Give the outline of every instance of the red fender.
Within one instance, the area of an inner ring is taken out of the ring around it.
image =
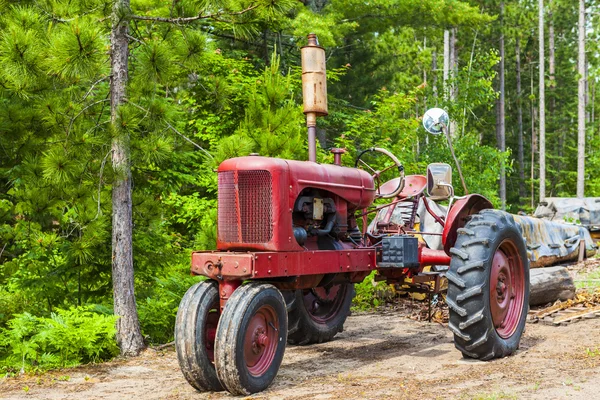
[[[453,205],[448,214],[445,224],[442,236],[442,242],[444,246],[444,251],[449,254],[449,249],[453,247],[457,237],[457,230],[465,225],[467,221],[466,217],[470,215],[475,214],[485,209],[489,209],[493,208],[492,203],[484,197],[478,194],[471,194],[473,195],[468,195],[456,201]]]

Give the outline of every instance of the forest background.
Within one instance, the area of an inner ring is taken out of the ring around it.
[[[506,170],[506,207],[509,212],[532,211],[539,198],[539,74],[538,0],[382,0],[371,2],[348,0],[179,0],[147,0],[106,2],[95,0],[0,1],[0,370],[6,373],[67,366],[110,358],[117,353],[111,270],[111,192],[121,173],[111,160],[115,138],[127,138],[131,167],[135,287],[141,330],[147,345],[170,342],[179,299],[197,278],[189,276],[190,251],[216,248],[216,166],[226,158],[251,154],[306,160],[306,129],[301,105],[300,50],[308,33],[315,32],[327,52],[330,116],[319,120],[319,161],[332,163],[331,147],[346,147],[345,164],[351,165],[358,150],[375,145],[391,150],[404,164],[407,174],[423,174],[429,162],[453,162],[444,138],[425,134],[419,119],[428,107],[443,107],[451,113],[454,145],[470,191],[481,193],[501,208],[500,186],[501,170]],[[546,0],[544,14],[546,61],[546,196],[575,196],[577,171],[578,1]],[[585,81],[586,141],[585,196],[598,196],[600,153],[594,151],[600,143],[595,114],[598,73],[597,0],[587,0]],[[116,17],[128,21],[129,75],[127,95],[111,115],[111,31]],[[454,182],[459,196],[463,188]]]

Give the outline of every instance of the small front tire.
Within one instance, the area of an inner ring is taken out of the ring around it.
[[[179,365],[186,380],[195,388],[200,391],[219,391],[223,390],[222,386],[217,377],[214,362],[214,352],[215,336],[219,319],[219,305],[218,284],[213,281],[202,281],[191,287],[183,297],[180,303],[176,319],[175,334],[175,344]]]
[[[284,299],[279,290],[270,284],[249,283],[236,289],[226,304],[218,324],[215,347],[215,361],[218,378],[224,387],[234,395],[247,395],[265,390],[271,384],[278,372],[285,350],[287,334],[287,313]]]

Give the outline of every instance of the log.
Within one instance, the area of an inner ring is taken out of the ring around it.
[[[576,290],[573,279],[565,267],[557,266],[553,267],[530,269],[530,296],[529,303],[531,306],[548,304],[559,300],[563,301],[574,298]]]

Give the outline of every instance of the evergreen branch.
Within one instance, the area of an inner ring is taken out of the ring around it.
[[[103,99],[92,103],[85,107],[76,115],[72,118],[69,124],[69,126],[66,133],[66,136],[68,136],[71,130],[73,124],[75,120],[76,119],[84,112],[95,105],[109,101],[109,99]]]
[[[165,121],[165,122],[170,129],[187,141],[202,151],[209,157],[214,160],[214,157],[206,150],[181,133],[169,123]]]
[[[131,19],[137,20],[159,22],[169,23],[176,24],[183,24],[200,20],[206,19],[210,19],[223,22],[228,22],[219,19],[219,17],[224,16],[230,16],[241,15],[259,7],[259,4],[253,4],[248,7],[240,11],[235,12],[231,12],[221,11],[214,13],[205,15],[201,14],[193,17],[182,17],[172,18],[162,17],[158,17],[135,15],[131,15]]]
[[[214,157],[205,149],[180,132],[173,126],[167,121],[166,120],[164,121],[167,126],[167,127],[180,136],[194,146],[203,152],[210,158],[214,161]],[[130,101],[127,101],[128,103],[141,110],[147,113],[150,113],[150,111]]]
[[[228,39],[238,42],[250,45],[256,47],[264,47],[263,43],[254,42],[236,37],[235,35],[231,35],[219,33],[213,31],[208,29],[202,29],[202,31],[210,35],[221,38]],[[292,44],[286,43],[280,43],[280,45],[290,48],[296,49],[298,47]]]
[[[143,45],[144,44],[145,44],[144,42],[139,39],[135,38],[135,37],[128,34],[124,35],[129,39],[139,43]]]
[[[65,19],[61,18],[54,14],[48,11],[39,5],[37,3],[34,3],[35,7],[48,17],[51,20],[55,22],[62,23],[66,23],[70,22],[74,20],[73,18],[69,19]]]
[[[82,101],[84,101],[91,93],[97,84],[98,84],[107,79],[108,79],[108,76],[105,76],[93,83],[92,85],[85,95],[83,96]]]

